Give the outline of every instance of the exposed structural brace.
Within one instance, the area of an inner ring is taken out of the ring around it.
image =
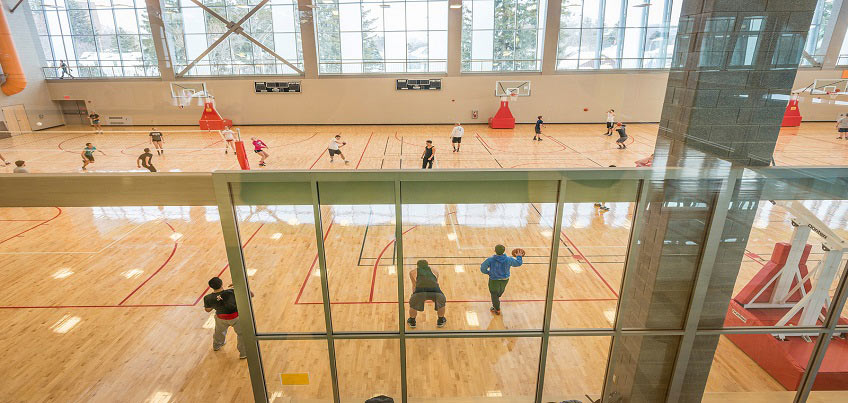
[[[267,4],[269,0],[262,0],[255,6],[237,22],[230,21],[205,5],[198,0],[190,0],[195,4],[217,19],[221,21],[227,26],[228,30],[224,33],[202,53],[177,74],[177,77],[183,77],[192,68],[227,38],[230,34],[235,33],[242,36],[279,60],[291,68],[299,74],[304,74],[303,71],[245,32],[241,25]]]
[[[759,303],[753,302],[746,304],[744,308],[789,308],[785,315],[774,326],[786,326],[792,318],[800,314],[797,327],[816,327],[819,321],[824,321],[824,314],[830,305],[829,288],[838,275],[840,263],[848,245],[845,241],[829,228],[799,201],[772,201],[773,204],[784,207],[792,216],[793,233],[790,250],[784,265],[762,288],[750,301],[756,301],[773,283],[775,287],[769,301]],[[825,253],[824,257],[815,268],[803,275],[800,265],[811,230],[822,238],[822,248]],[[787,336],[807,336],[801,332],[797,334],[782,334],[777,337],[783,339]],[[802,298],[796,302],[790,302],[791,297],[800,292]]]

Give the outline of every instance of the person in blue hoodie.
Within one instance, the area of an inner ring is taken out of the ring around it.
[[[511,257],[504,255],[505,247],[499,244],[495,246],[495,255],[488,258],[482,263],[480,269],[482,273],[489,276],[489,280],[488,285],[491,296],[492,302],[491,312],[497,315],[501,314],[500,303],[500,298],[503,294],[509,280],[511,267],[518,267],[522,265],[523,253],[519,253],[516,257]]]

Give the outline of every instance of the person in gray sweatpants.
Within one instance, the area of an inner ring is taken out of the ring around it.
[[[239,319],[234,290],[231,288],[224,289],[222,280],[217,277],[213,277],[207,284],[214,291],[204,297],[204,308],[206,312],[210,312],[215,309],[215,329],[213,335],[213,350],[218,351],[226,342],[226,337],[229,327],[233,327],[237,337],[237,347],[240,359],[247,358],[246,351],[239,324]]]

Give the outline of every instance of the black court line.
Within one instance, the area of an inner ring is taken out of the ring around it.
[[[498,160],[485,145],[480,138],[478,133],[476,131],[475,133],[475,138],[480,142],[483,147],[492,157],[499,166],[501,168],[503,168],[503,166]]]
[[[362,257],[364,251],[364,247],[366,243],[367,236],[370,225],[371,219],[374,211],[370,211],[368,220],[366,226],[361,244],[361,247],[358,259],[357,265],[361,265]]]

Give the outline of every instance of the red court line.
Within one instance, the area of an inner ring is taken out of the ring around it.
[[[368,147],[373,136],[374,132],[372,131],[367,142],[365,147],[363,150],[359,160],[355,168],[356,169],[358,169],[360,165],[366,151]]]
[[[93,132],[90,134],[85,134],[69,138],[64,140],[57,145],[58,148],[62,151],[73,153],[75,151],[65,150],[62,146],[65,142],[79,138],[84,137],[90,136],[95,134],[97,133]]]
[[[324,154],[324,151],[326,151],[326,150],[322,150],[319,154],[315,161],[313,163],[308,169],[311,170],[318,162]]]
[[[56,309],[79,308],[127,308],[150,307],[188,307],[193,305],[187,304],[130,304],[126,305],[65,305],[43,306],[0,306],[0,309]]]
[[[579,254],[580,258],[586,262],[589,266],[606,286],[618,299],[619,295],[615,290],[600,273],[583,253],[579,249],[576,245],[564,232],[561,232],[562,237],[569,242],[573,246],[575,251]],[[561,238],[561,242],[562,240],[565,245],[565,243]]]
[[[331,301],[330,304],[346,305],[369,304],[397,304],[397,301]],[[553,299],[553,302],[585,302],[608,301],[616,301],[618,298],[578,298],[576,299]],[[491,300],[447,300],[446,303],[491,303]],[[501,299],[501,302],[545,302],[545,299]],[[311,305],[323,304],[323,302],[302,302],[299,304],[313,304]],[[404,303],[408,303],[408,301],[404,301]]]
[[[299,301],[305,289],[305,287],[313,270],[318,259],[318,254],[317,251],[313,260],[312,264],[307,272],[306,277],[305,277],[301,287],[295,301],[295,304],[299,304]],[[326,240],[331,229],[334,223],[334,218],[330,223],[324,235],[324,240]]]
[[[270,146],[267,148],[278,148],[300,143],[307,141],[313,138],[319,134],[318,132],[314,132],[313,135],[305,139],[296,141],[291,143],[288,143],[276,146]]]
[[[242,248],[246,247],[260,230],[263,228],[264,224],[263,222],[254,232],[242,246]],[[211,287],[207,286],[198,298],[194,302],[191,306],[197,305],[201,299],[205,296],[207,292]],[[216,276],[219,277],[229,268],[229,263],[227,263]]]
[[[29,228],[14,235],[6,239],[0,240],[0,244],[4,243],[23,234],[41,226],[44,225],[57,218],[63,213],[62,209],[58,207],[53,207],[59,210],[55,216]]]
[[[155,271],[143,282],[138,286],[117,305],[122,305],[140,289],[156,275],[168,264],[174,255],[178,247],[178,242],[174,241],[174,245],[172,250],[170,254],[166,260],[161,264],[159,268]],[[176,232],[173,226],[166,222],[164,222],[171,230],[172,232]]]
[[[126,155],[131,155],[126,153],[125,154],[125,150],[143,145],[148,143],[148,141],[145,141],[140,143],[126,147],[122,149],[121,149],[120,153]]]
[[[373,269],[372,277],[370,294],[368,302],[373,302],[373,298],[376,279],[377,269],[380,261],[383,255],[388,248],[395,243],[395,240],[391,240],[383,249],[377,257],[374,264]],[[408,229],[401,234],[404,235],[417,227],[417,225]],[[403,269],[403,265],[401,262],[398,272],[402,272]],[[398,275],[402,277],[402,273]]]

